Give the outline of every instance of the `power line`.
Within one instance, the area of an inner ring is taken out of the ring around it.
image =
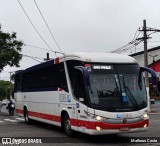
[[[115,53],[124,48],[130,45],[129,43],[115,50],[114,50],[110,52]]]
[[[52,51],[41,47],[30,45],[25,43],[25,45],[31,47],[39,49],[48,51],[52,52],[56,52],[54,51]]]
[[[43,60],[43,58],[39,57],[31,56],[23,54],[21,54],[22,56],[31,57],[36,59]]]
[[[160,42],[160,41],[147,41],[150,42]]]
[[[138,41],[140,40],[137,40],[137,38],[141,32],[140,31],[137,35],[137,33],[140,29],[142,27],[139,27],[136,31],[132,40],[133,41],[131,41],[127,44],[115,50],[111,51],[113,53],[120,53],[124,52],[124,51],[134,47],[138,45],[140,43]]]
[[[40,60],[43,60],[43,58],[31,56],[27,55],[21,54],[23,57],[27,57],[32,59],[40,63],[41,63],[43,62],[39,61]],[[38,59],[40,59],[38,61],[37,59]]]
[[[134,40],[128,43],[128,44],[121,47],[111,52],[116,53],[121,53],[126,51],[127,50],[131,49],[136,46],[140,44],[142,41],[143,40],[136,40],[138,39]]]
[[[133,48],[142,42],[143,41],[138,41],[140,42],[137,42],[131,46],[123,49],[124,50],[121,50],[117,53],[121,53],[124,52]]]
[[[56,53],[63,54],[64,55],[66,53],[56,51],[50,50],[40,47],[27,44],[25,44],[23,45],[29,46],[35,48],[44,50],[49,51],[55,53],[55,57],[56,55]]]
[[[143,38],[138,38],[138,37],[142,31],[140,31],[144,28],[143,27],[139,27],[136,31],[132,41],[125,45],[113,51],[110,52],[116,53],[120,53],[125,52],[125,51],[133,48],[133,47],[137,47],[143,40]],[[139,32],[137,35],[138,30]]]
[[[141,27],[140,27],[136,30],[133,40],[131,42],[135,40],[135,38],[137,38],[138,37],[140,33],[136,36],[136,35],[138,31]]]
[[[51,51],[52,49],[51,48],[41,35],[32,22],[27,13],[22,5],[19,0],[17,0],[20,6],[27,17],[29,21],[37,33],[43,41],[48,47],[48,49],[49,47]]]
[[[37,3],[36,0],[34,0],[34,2],[40,14],[48,29],[55,43],[60,51],[62,52],[62,51],[54,36],[46,21]]]
[[[29,56],[24,55],[22,56],[30,58],[40,63],[43,63],[39,61],[38,60],[33,58]]]

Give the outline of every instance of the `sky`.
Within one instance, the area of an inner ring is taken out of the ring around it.
[[[146,19],[147,27],[150,27],[160,29],[160,10],[159,8],[160,4],[160,0],[36,0],[36,1],[50,29],[62,51],[66,53],[81,52],[107,52],[112,51],[120,47],[125,45],[133,39],[135,33],[138,28],[143,26],[143,20]],[[48,49],[44,50],[28,46],[24,46],[21,53],[25,55],[37,57],[40,62],[44,62],[38,58],[45,58],[47,52],[51,53],[50,54],[50,58],[54,58],[59,55],[49,51],[50,50],[46,44],[42,40],[36,32],[24,13],[17,0],[0,0],[0,22],[3,31],[8,32],[17,32],[17,39],[22,40],[26,44],[46,49]],[[34,25],[44,39],[53,51],[59,51],[57,46],[50,34],[33,0],[19,0]],[[23,57],[20,63],[20,68],[11,67],[13,68],[7,66],[1,74],[0,72],[0,80],[9,80],[9,75],[8,71],[14,71],[24,69],[34,65],[39,64],[39,62],[27,57]],[[149,40],[148,44],[148,48],[159,46],[160,42],[160,33],[156,33],[151,35],[152,39]],[[139,45],[139,49],[143,49],[143,43]]]

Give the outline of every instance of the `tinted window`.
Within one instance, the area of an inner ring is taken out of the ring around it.
[[[20,91],[21,91],[21,75],[16,75],[15,78],[15,83],[14,90],[15,92]]]
[[[68,92],[68,90],[66,78],[65,74],[64,65],[63,63],[58,63],[60,64],[51,65],[38,70],[33,71],[28,73],[25,73],[23,77],[23,90],[27,90],[42,89],[40,90],[44,89],[49,90],[49,88],[52,90],[54,89],[61,88],[66,91]],[[46,89],[47,87],[48,89]]]
[[[75,68],[73,67],[78,66],[83,66],[81,61],[71,60],[69,61],[67,61],[67,66],[68,70],[71,83],[72,88],[73,90],[74,86],[73,83],[74,85],[75,73]]]

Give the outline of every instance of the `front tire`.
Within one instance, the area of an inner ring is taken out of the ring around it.
[[[63,122],[64,127],[63,127],[66,135],[71,137],[72,135],[73,137],[73,130],[71,129],[71,125],[69,116],[67,113],[64,118],[64,122],[63,120],[64,124]]]
[[[31,120],[28,115],[28,111],[25,107],[24,113],[25,123],[27,124],[31,124]]]

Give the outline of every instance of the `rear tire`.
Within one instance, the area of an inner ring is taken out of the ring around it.
[[[67,113],[64,118],[63,125],[64,131],[66,135],[71,137],[72,135],[73,137],[73,130],[71,129],[71,125],[69,116]]]
[[[28,116],[28,111],[25,107],[24,113],[25,123],[27,124],[31,124],[31,120]]]

